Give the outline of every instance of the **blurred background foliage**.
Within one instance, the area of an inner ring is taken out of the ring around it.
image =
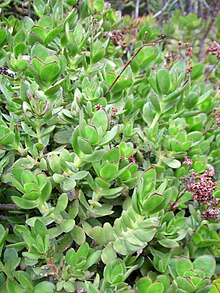
[[[120,10],[124,18],[121,19],[121,30],[125,37],[126,43],[130,49],[131,53],[137,38],[138,31],[142,30],[141,37],[143,37],[143,30],[146,31],[146,27],[154,27],[155,32],[165,34],[167,41],[165,45],[170,52],[176,51],[176,45],[179,40],[184,43],[189,42],[189,45],[193,47],[193,53],[197,56],[199,61],[203,60],[207,49],[213,41],[218,41],[220,38],[220,0],[132,0],[108,0],[109,6],[116,10]],[[5,17],[14,16],[19,19],[25,16],[30,16],[33,20],[38,18],[33,6],[33,0],[1,0],[0,7],[1,16]],[[86,2],[86,0],[69,0],[65,7],[68,12],[69,6]],[[213,63],[214,58],[211,55],[209,62]],[[39,5],[43,1],[39,0]]]

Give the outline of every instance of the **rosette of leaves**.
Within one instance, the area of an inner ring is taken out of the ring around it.
[[[124,282],[128,277],[132,271],[133,269],[134,268],[130,268],[128,271],[123,260],[119,259],[116,260],[111,262],[105,267],[104,272],[104,281],[102,285],[103,290],[104,288],[109,291],[107,292],[114,292],[115,289],[117,289],[117,292],[126,292],[124,291],[130,287]]]
[[[156,237],[158,241],[163,247],[170,248],[179,247],[179,241],[185,238],[187,232],[186,228],[186,224],[187,220],[184,216],[184,211],[182,211],[174,215],[174,213],[172,212],[168,212],[162,217],[161,221],[161,225],[159,229]]]
[[[94,186],[96,185],[96,190],[100,189],[97,199],[103,197],[107,198],[112,199],[118,196],[122,191],[126,191],[129,187],[130,190],[136,183],[139,176],[138,169],[138,165],[134,164],[135,163],[130,163],[129,158],[134,151],[133,145],[128,143],[123,142],[116,147],[110,149],[110,150],[106,151],[101,161],[92,163],[92,167],[93,167],[97,176],[95,179]],[[121,187],[111,188],[114,183],[118,185],[122,185]]]
[[[76,287],[78,287],[80,283],[79,281],[82,280],[82,281],[87,279],[91,273],[89,269],[100,261],[101,251],[102,250],[98,250],[90,248],[88,244],[84,242],[84,244],[80,246],[78,250],[76,251],[72,248],[70,248],[67,252],[65,256],[65,260],[66,264],[61,270],[62,281],[58,281],[57,288],[58,291],[61,291],[62,288],[66,290],[66,292],[70,292],[74,291]]]
[[[116,257],[114,251],[123,255],[131,254],[146,247],[150,241],[154,238],[158,230],[158,227],[160,223],[160,219],[159,212],[168,205],[171,195],[172,189],[166,189],[166,182],[161,185],[156,189],[156,174],[154,168],[150,168],[145,172],[144,172],[139,180],[138,186],[135,190],[133,196],[130,207],[125,211],[123,211],[121,217],[115,220],[113,227],[107,223],[102,227],[94,227],[90,232],[91,236],[95,239],[96,242],[107,246],[105,248],[103,252],[103,259],[108,258],[108,252],[112,257]],[[175,235],[176,230],[172,231]]]
[[[208,247],[213,249],[213,252],[214,250],[217,257],[218,253],[218,249],[220,245],[219,243],[220,241],[220,237],[217,231],[218,227],[218,223],[203,223],[195,232],[192,237],[192,242],[190,246],[189,245],[191,255],[196,257],[197,253],[197,249],[199,251],[203,251],[205,252]]]
[[[25,258],[33,260],[44,259],[45,257],[48,253],[51,247],[49,233],[47,229],[45,224],[40,220],[36,219],[32,228],[31,231],[26,226],[22,225],[17,225],[15,228],[16,233],[20,235],[23,238],[24,242],[20,242],[13,244],[9,245],[12,247],[18,247],[23,245],[27,245],[28,251],[22,253]]]
[[[155,279],[151,277],[143,277],[138,280],[136,284],[136,289],[138,293],[151,293],[155,292],[162,293],[168,292],[168,289],[170,284],[170,280],[168,276],[166,275],[157,275]]]
[[[197,258],[192,262],[191,260],[186,257],[180,257],[176,260],[171,260],[169,265],[169,269],[172,276],[174,280],[171,287],[173,291],[171,292],[210,292],[211,284],[211,278],[214,274],[216,265],[215,260],[212,256],[208,255],[204,255]]]
[[[19,264],[21,263],[21,259],[18,255],[18,251],[26,245],[29,247],[29,252],[24,253],[24,257],[28,257],[29,261],[29,265],[36,263],[38,258],[45,258],[45,255],[50,247],[49,237],[45,225],[39,220],[37,220],[35,226],[31,232],[27,227],[23,226],[18,226],[16,232],[17,240],[20,241],[19,235],[24,237],[25,241],[13,244],[9,244],[8,248],[4,250],[3,258],[0,264],[1,277],[0,280],[0,290],[7,292],[23,292],[24,289],[26,293],[27,292],[33,292],[37,293],[41,292],[42,288],[52,293],[55,286],[51,282],[45,281],[37,283],[33,281],[28,273],[24,271],[18,269]],[[8,230],[3,231],[1,228],[1,249],[2,251],[2,246],[8,234]]]
[[[88,171],[79,171],[75,164],[74,165],[75,154],[71,153],[68,150],[64,149],[59,152],[53,153],[53,151],[50,155],[50,157],[49,164],[52,175],[53,181],[58,184],[60,185],[61,189],[65,192],[69,191],[73,191],[75,187],[78,180],[82,180],[84,178],[88,175]]]
[[[73,148],[75,152],[79,158],[83,158],[85,155],[89,155],[93,154],[94,148],[103,146],[109,143],[116,135],[118,131],[118,127],[116,126],[112,127],[109,131],[109,127],[110,128],[108,115],[104,109],[99,109],[94,115],[91,120],[90,124],[86,124],[82,116],[79,125],[75,130],[73,134],[73,138],[72,142]],[[89,161],[89,157],[85,158]]]
[[[59,78],[64,71],[66,66],[66,62],[65,57],[61,55],[57,56],[55,51],[52,55],[48,49],[41,44],[35,43],[31,50],[31,61],[28,65],[28,70],[40,87],[44,90],[46,94],[54,94],[59,88],[59,82],[56,86],[55,83]],[[49,89],[52,84],[54,86]]]
[[[14,167],[12,170],[12,175],[10,181],[12,186],[14,186],[23,196],[12,196],[12,199],[17,206],[23,209],[32,209],[43,205],[45,201],[47,201],[50,197],[52,186],[45,173],[39,172],[35,175],[31,170],[25,169],[21,167]]]

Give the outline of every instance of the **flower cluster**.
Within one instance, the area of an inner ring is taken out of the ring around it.
[[[216,55],[217,59],[220,60],[220,46],[217,42],[213,42],[209,47],[207,51],[207,53],[209,53],[213,55]]]
[[[212,181],[212,176],[214,175],[214,171],[215,170],[211,169],[204,172],[204,173],[200,175],[193,171],[191,171],[191,175],[189,180],[188,183],[187,189],[192,192],[193,198],[193,199],[206,206],[207,209],[202,213],[204,218],[207,219],[212,219],[216,221],[218,221],[218,216],[220,212],[217,208],[217,207],[220,202],[220,200],[215,198],[212,194],[213,192],[217,187],[217,183]]]
[[[184,161],[183,164],[187,166],[190,166],[191,167],[193,163],[191,159],[187,156],[186,156]]]
[[[115,46],[117,46],[122,43],[124,39],[124,35],[119,31],[115,30],[116,31],[112,31],[111,36],[112,37],[110,37],[113,42]]]
[[[192,51],[192,47],[188,47],[187,45],[186,49],[187,47],[185,55],[189,57],[190,58],[192,58],[194,55]]]

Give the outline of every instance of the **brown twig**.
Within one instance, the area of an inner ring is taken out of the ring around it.
[[[213,24],[214,24],[220,9],[220,4],[219,0],[215,1],[213,1],[212,13],[210,21],[203,35],[201,35],[200,40],[199,58],[199,61],[201,61],[202,57],[202,53],[204,45],[204,42],[213,26]]]
[[[106,95],[110,92],[112,88],[116,83],[120,77],[121,77],[123,73],[133,60],[144,47],[156,46],[156,45],[161,43],[162,41],[163,43],[164,36],[160,36],[160,38],[156,41],[154,41],[150,43],[144,44],[144,42],[146,39],[146,33],[142,44],[138,49],[134,55],[130,58],[124,66],[120,73],[117,76],[110,86],[106,92],[105,91],[104,97],[106,97]]]

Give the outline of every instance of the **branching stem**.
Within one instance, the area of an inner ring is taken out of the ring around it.
[[[104,97],[106,97],[106,95],[110,92],[112,88],[116,83],[120,77],[121,77],[123,73],[133,60],[144,47],[156,46],[156,45],[161,43],[162,42],[163,42],[164,37],[160,37],[157,41],[154,41],[150,43],[145,44],[143,43],[138,49],[135,53],[127,62],[124,66],[120,73],[117,76],[106,92],[105,91]],[[145,38],[146,40],[146,37]]]

